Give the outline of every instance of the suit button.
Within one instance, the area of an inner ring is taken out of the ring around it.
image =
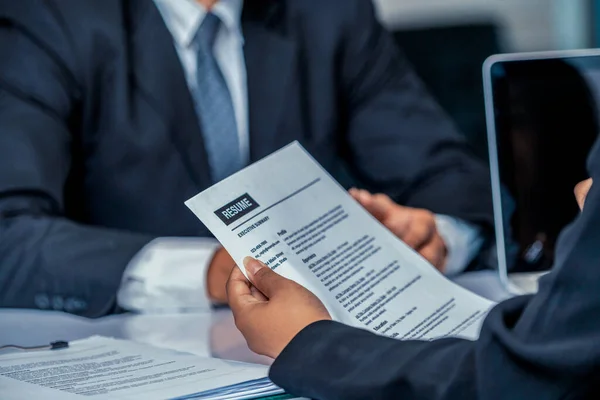
[[[40,309],[45,310],[50,308],[50,301],[49,297],[45,294],[37,294],[34,298],[34,304]]]
[[[53,296],[52,302],[52,306],[53,310],[60,311],[62,311],[64,308],[64,300],[62,296],[60,296],[56,295],[58,296]]]
[[[73,313],[86,310],[88,306],[86,301],[76,298],[67,298],[64,305],[64,309],[66,312]]]

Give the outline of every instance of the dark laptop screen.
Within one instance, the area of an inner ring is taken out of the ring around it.
[[[560,231],[577,216],[578,210],[573,194],[574,184],[587,178],[585,162],[598,133],[598,105],[600,101],[600,56],[500,62],[494,64],[491,69],[494,103],[499,176],[504,189],[511,197],[503,196],[504,232],[506,240],[507,266],[512,272],[537,271],[547,269],[552,266],[555,245]]]

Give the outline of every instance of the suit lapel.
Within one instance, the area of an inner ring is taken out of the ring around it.
[[[278,29],[277,25],[281,23],[284,1],[278,0],[247,0],[242,24],[245,40],[244,52],[247,70],[250,142],[251,162],[260,159],[277,149],[281,145],[276,140],[285,104],[285,95],[289,80],[291,76],[296,55],[296,46],[294,42],[284,36]]]
[[[211,184],[210,169],[201,131],[182,67],[170,33],[153,1],[145,0],[128,0],[128,13],[131,30],[131,61],[133,79],[140,92],[164,120],[170,135],[191,177],[200,190]],[[248,106],[251,162],[259,159],[278,149],[282,145],[276,140],[285,104],[285,95],[292,72],[296,54],[296,46],[293,41],[285,37],[278,27],[282,22],[285,1],[277,0],[246,0],[242,24],[245,40],[244,53],[247,71]]]
[[[157,113],[163,117],[174,144],[181,156],[185,166],[199,190],[210,185],[211,181],[208,160],[192,98],[170,33],[153,1],[147,0],[130,0],[128,14],[130,19],[132,47],[131,60],[133,80],[140,92],[150,103]]]

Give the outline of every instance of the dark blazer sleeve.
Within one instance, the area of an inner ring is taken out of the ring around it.
[[[584,211],[576,221],[562,233],[557,249],[556,264],[551,274],[542,279],[539,292],[534,296],[516,298],[500,304],[493,309],[485,320],[479,340],[474,342],[452,339],[429,342],[401,342],[331,322],[320,322],[307,327],[290,343],[273,365],[270,374],[275,383],[295,394],[320,399],[562,399],[597,398],[600,388],[600,299],[598,292],[600,282],[600,186],[596,183],[588,195]],[[600,182],[600,144],[597,144],[588,164],[595,182]]]
[[[77,53],[69,45],[69,40],[61,22],[47,2],[26,2],[1,0],[0,5],[0,307],[56,309],[91,317],[101,316],[114,309],[116,293],[124,270],[130,259],[152,238],[141,235],[81,225],[66,218],[64,192],[67,180],[72,172],[72,149],[76,140],[72,127],[78,127],[77,108],[81,106],[81,87],[76,66]]]
[[[353,0],[345,2],[343,15],[351,16],[347,22],[343,49],[341,53],[342,84],[349,120],[347,130],[348,162],[356,176],[372,190],[386,192],[399,203],[409,206],[428,209],[436,213],[449,215],[489,226],[493,223],[489,173],[485,165],[473,156],[469,147],[447,116],[431,97],[387,31],[377,22],[371,0]]]

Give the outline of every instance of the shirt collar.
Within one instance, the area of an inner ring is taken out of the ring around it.
[[[207,9],[194,0],[154,0],[162,16],[174,39],[179,46],[186,47],[190,47],[193,43],[194,38],[207,13]],[[243,0],[221,0],[216,3],[211,12],[218,16],[226,29],[242,38],[241,23],[241,17],[243,6]]]

